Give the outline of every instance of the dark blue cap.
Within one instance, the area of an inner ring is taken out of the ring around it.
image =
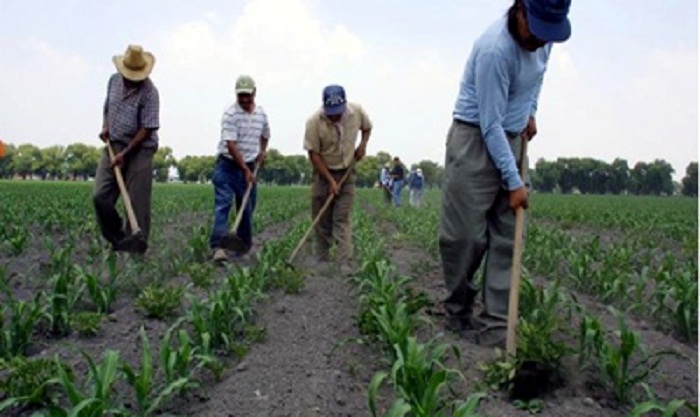
[[[346,98],[345,91],[342,86],[336,85],[329,85],[323,89],[323,106],[325,114],[329,116],[340,115],[344,113],[346,109]]]
[[[564,42],[571,36],[571,26],[568,17],[571,0],[524,0],[525,7],[527,15],[528,25],[531,33],[539,39],[546,42]]]

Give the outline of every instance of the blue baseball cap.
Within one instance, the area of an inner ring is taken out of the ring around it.
[[[524,0],[524,3],[530,32],[539,39],[546,42],[564,42],[571,36],[571,27],[570,22],[567,16],[570,8],[571,0]]]
[[[323,106],[325,114],[329,116],[334,116],[343,114],[345,112],[347,100],[346,99],[345,91],[342,86],[336,85],[329,85],[323,89]]]

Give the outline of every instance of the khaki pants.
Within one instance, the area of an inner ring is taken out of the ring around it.
[[[105,239],[114,245],[132,232],[127,219],[122,220],[115,206],[120,194],[114,169],[111,168],[108,151],[104,149],[96,173],[93,197],[97,220]],[[142,149],[127,157],[121,169],[125,185],[130,198],[137,222],[144,238],[148,239],[150,229],[151,199],[153,175],[153,160],[155,149]],[[111,143],[115,154],[123,149],[123,145]]]
[[[316,242],[316,254],[319,258],[324,260],[328,259],[330,247],[335,244],[337,248],[337,258],[341,261],[351,260],[353,250],[352,245],[352,228],[351,215],[355,192],[355,173],[351,172],[341,189],[339,195],[335,197],[315,228]],[[312,178],[312,218],[315,218],[328,199],[328,182],[314,171]],[[330,172],[336,182],[339,182],[344,174],[344,171]]]
[[[450,318],[471,319],[474,301],[479,289],[473,283],[475,274],[485,257],[483,287],[483,298],[484,308],[478,319],[487,327],[504,327],[507,319],[515,225],[515,216],[508,203],[509,192],[502,183],[501,176],[489,155],[479,129],[459,122],[454,122],[448,132],[441,214],[439,229],[439,244],[445,282],[449,294],[445,301],[445,309]],[[521,136],[510,136],[509,141],[517,162],[521,147]]]

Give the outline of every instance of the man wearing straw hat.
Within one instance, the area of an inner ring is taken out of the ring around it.
[[[112,161],[106,148],[104,151],[96,172],[93,198],[97,220],[104,238],[112,244],[114,250],[135,251],[143,253],[146,249],[150,226],[152,180],[153,174],[153,157],[158,147],[159,111],[159,92],[149,77],[155,62],[154,56],[138,45],[129,45],[124,54],[112,57],[117,70],[109,79],[106,98],[103,108],[103,123],[100,138],[111,145],[116,155]],[[122,220],[115,206],[120,193],[114,171],[115,166],[121,167],[124,180],[141,233],[136,236],[144,241],[139,245],[126,244],[127,236],[131,234],[130,226]]]
[[[505,346],[512,262],[515,237],[515,210],[528,206],[528,191],[517,167],[523,138],[532,139],[537,131],[535,117],[540,90],[553,43],[568,40],[571,30],[568,14],[571,0],[514,0],[506,15],[494,23],[475,43],[466,65],[447,138],[442,207],[439,231],[440,252],[448,295],[445,301],[448,328],[485,346]],[[474,301],[479,290],[473,283],[474,276],[481,264],[484,259],[483,309],[477,317],[473,317]]]
[[[341,262],[341,269],[345,269],[352,255],[352,247],[351,243],[352,233],[350,217],[355,193],[355,176],[354,163],[365,156],[367,143],[372,129],[372,123],[364,109],[359,104],[347,102],[344,88],[338,84],[325,87],[322,94],[323,106],[306,121],[304,145],[313,166],[312,185],[312,219],[320,215],[320,219],[316,227],[316,254],[320,262],[328,262],[330,249],[334,244],[337,249],[337,260]],[[330,195],[335,196],[325,213],[320,213]],[[361,131],[361,143],[356,147],[357,135]],[[345,182],[340,183],[345,176]]]
[[[264,161],[270,135],[270,128],[267,115],[262,107],[255,103],[256,85],[253,79],[247,75],[240,75],[236,81],[235,88],[237,99],[224,113],[222,119],[221,136],[218,148],[218,156],[212,180],[214,186],[215,200],[214,224],[210,240],[210,246],[213,251],[213,260],[217,262],[227,261],[228,257],[222,240],[228,232],[228,219],[234,197],[237,211],[244,210],[236,232],[236,239],[240,241],[240,248],[234,255],[241,256],[247,253],[252,245],[252,217],[256,204],[255,165],[261,165]],[[251,187],[245,208],[241,207],[249,183]]]

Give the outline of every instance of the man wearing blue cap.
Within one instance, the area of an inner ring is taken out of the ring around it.
[[[447,138],[442,207],[439,235],[440,251],[446,287],[449,293],[444,303],[448,328],[485,346],[504,346],[507,317],[515,227],[515,209],[528,206],[528,191],[518,172],[516,154],[519,158],[523,140],[531,140],[537,132],[535,116],[539,94],[553,42],[565,42],[572,33],[568,16],[570,0],[515,0],[505,16],[493,24],[475,43],[466,65]],[[472,308],[479,289],[473,283],[473,277],[485,256],[482,311],[475,319]]]
[[[334,243],[337,247],[337,258],[344,264],[351,259],[352,253],[351,239],[352,235],[350,216],[355,193],[355,184],[354,161],[360,161],[364,156],[372,128],[372,124],[366,112],[359,104],[347,102],[344,88],[338,85],[330,85],[324,88],[322,96],[323,106],[306,121],[304,145],[313,166],[312,185],[312,218],[317,216],[330,194],[335,196],[330,206],[322,216],[316,227],[316,254],[321,262],[329,260],[329,250]],[[352,169],[344,183],[338,184],[348,169]],[[356,147],[358,132],[362,132],[360,144]]]

